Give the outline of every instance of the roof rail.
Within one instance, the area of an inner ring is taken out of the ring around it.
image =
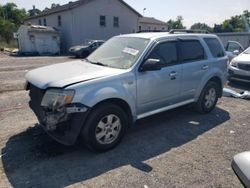
[[[209,34],[210,32],[206,30],[196,30],[182,29],[173,29],[169,31],[169,34],[174,34],[178,33],[176,34],[181,33],[200,33]]]
[[[140,30],[135,33],[142,33],[155,32],[166,32],[168,31],[160,30]]]

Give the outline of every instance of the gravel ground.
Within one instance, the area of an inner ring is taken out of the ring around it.
[[[162,187],[243,187],[231,169],[231,160],[234,155],[250,148],[249,130],[250,122],[250,101],[228,98],[220,99],[218,106],[211,114],[201,115],[192,110],[191,106],[186,106],[150,117],[137,122],[135,127],[131,128],[120,145],[113,150],[102,154],[94,153],[79,145],[72,147],[67,147],[57,143],[48,137],[37,124],[37,120],[33,113],[28,107],[28,93],[23,90],[24,75],[28,70],[38,67],[73,60],[67,57],[41,57],[13,58],[0,58],[0,146],[1,150],[0,157],[0,187],[88,187],[105,187],[109,188],[124,187],[147,187],[151,188]],[[239,90],[250,89],[249,85],[236,83],[229,86]]]

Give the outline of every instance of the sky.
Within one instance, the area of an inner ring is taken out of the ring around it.
[[[216,22],[218,24],[222,22],[226,19],[232,16],[241,14],[244,10],[248,9],[250,12],[250,0],[195,0],[124,0],[136,10],[142,14],[145,7],[144,16],[150,17],[154,17],[161,20],[166,22],[170,19],[176,19],[177,16],[181,15],[184,19],[184,25],[188,27],[197,22],[206,23],[212,27]],[[27,10],[32,9],[32,5],[34,5],[38,8],[42,10],[46,7],[50,7],[52,3],[66,4],[69,0],[15,0],[0,0],[0,4],[4,4],[8,2],[13,2],[17,4],[19,8],[24,8]]]

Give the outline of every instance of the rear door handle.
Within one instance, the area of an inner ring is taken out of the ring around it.
[[[203,65],[202,68],[202,70],[206,70],[210,67],[207,65]]]

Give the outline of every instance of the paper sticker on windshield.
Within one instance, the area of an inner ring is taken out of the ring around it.
[[[139,50],[138,50],[131,48],[126,47],[122,52],[135,56],[139,53]]]

